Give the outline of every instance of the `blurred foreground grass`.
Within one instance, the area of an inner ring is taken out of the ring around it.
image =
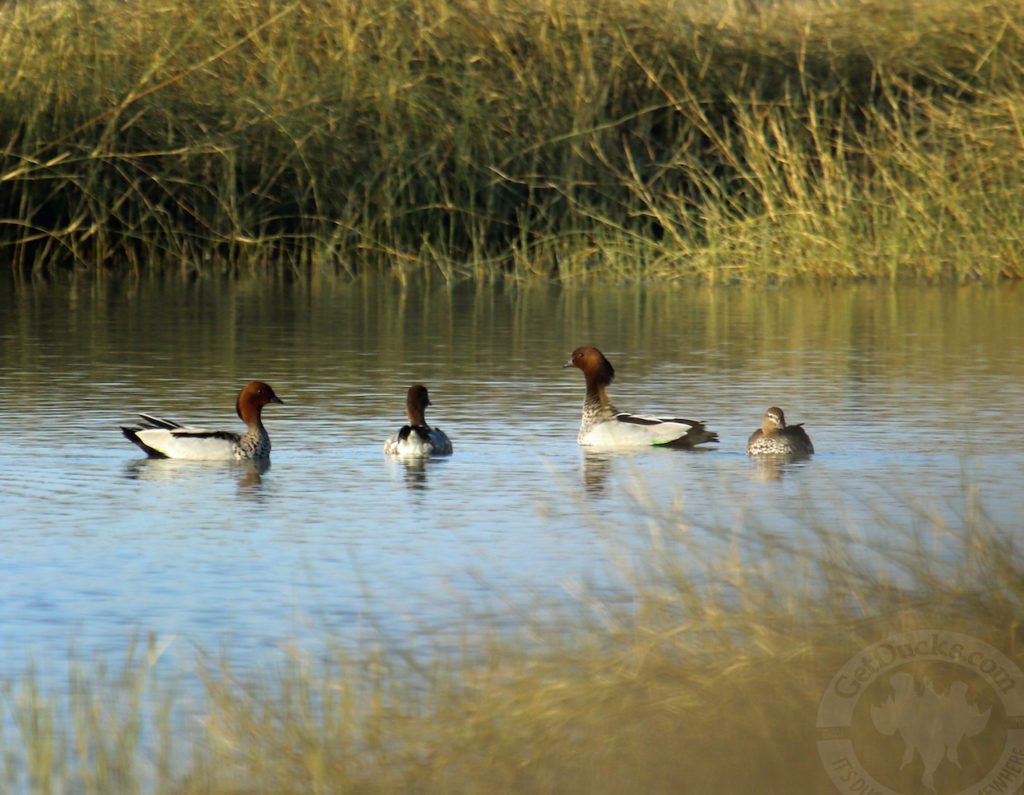
[[[189,674],[201,677],[203,696],[182,714],[180,684],[157,677],[158,644],[132,651],[122,671],[87,668],[72,676],[69,699],[50,697],[30,675],[4,700],[4,791],[43,793],[158,793],[200,795],[429,792],[746,793],[834,792],[819,755],[818,706],[836,672],[871,645],[898,632],[960,633],[1005,655],[1010,667],[1024,665],[1020,638],[1024,569],[1012,535],[992,526],[972,497],[967,499],[961,525],[954,528],[927,514],[894,534],[887,549],[864,549],[858,532],[818,529],[808,516],[804,543],[756,529],[720,529],[724,553],[702,559],[694,528],[670,516],[652,517],[649,551],[623,567],[624,585],[523,619],[514,633],[471,619],[458,648],[412,651],[414,643],[393,642],[376,651],[336,648],[321,657],[293,653],[278,667],[243,674],[203,659]],[[990,731],[959,743],[959,765],[943,760],[938,793],[966,788],[953,774],[991,767],[1007,739],[1008,718],[993,690],[972,683],[968,701],[995,704]],[[876,732],[858,740],[857,753],[870,763],[898,770],[903,744]],[[886,783],[896,792],[921,792],[922,763],[917,758]],[[924,682],[942,677],[933,659],[923,671]]]
[[[0,256],[15,275],[41,275],[68,268],[218,272],[244,269],[411,275],[623,280],[697,278],[713,282],[922,278],[954,281],[1020,279],[1024,198],[1024,6],[1020,0],[825,1],[523,0],[218,0],[204,1],[53,0],[5,4],[0,10]]]

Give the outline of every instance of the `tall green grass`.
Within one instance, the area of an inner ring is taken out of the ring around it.
[[[668,0],[298,0],[214,0],[207,2],[56,0],[3,6],[0,16],[0,254],[18,275],[72,268],[204,271],[276,268],[364,273],[575,279],[699,278],[715,282],[879,278],[1003,279],[1021,277],[1024,9],[1020,0],[679,3]]]
[[[513,631],[473,617],[458,643],[426,650],[422,641],[385,639],[378,650],[340,647],[314,657],[296,652],[274,669],[240,671],[202,659],[195,669],[205,693],[199,704],[178,694],[159,677],[157,643],[131,651],[121,672],[82,671],[72,678],[69,700],[46,695],[31,676],[0,703],[17,728],[5,740],[0,777],[11,793],[28,784],[32,793],[172,793],[176,795],[306,795],[310,793],[679,792],[751,793],[834,792],[817,751],[817,707],[833,676],[851,658],[891,633],[913,630],[960,632],[989,645],[1024,666],[1021,632],[1024,570],[1012,533],[991,526],[975,496],[967,494],[956,527],[926,510],[893,520],[888,548],[861,546],[863,528],[825,527],[812,516],[800,517],[793,537],[758,527],[755,518],[736,528],[694,528],[674,514],[650,517],[650,545],[638,563],[621,563],[622,587],[591,591],[559,607],[541,605]],[[918,760],[897,791],[921,791]],[[698,540],[707,534],[727,541],[716,555]],[[877,737],[899,759],[899,740]],[[968,765],[974,745],[962,744],[961,764]]]

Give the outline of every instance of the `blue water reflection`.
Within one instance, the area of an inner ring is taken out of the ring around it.
[[[583,585],[614,588],[668,525],[692,540],[693,561],[731,553],[756,566],[756,536],[785,538],[794,548],[822,542],[822,534],[866,557],[927,527],[963,528],[975,494],[995,524],[1017,530],[1024,514],[1024,330],[1021,294],[1008,291],[864,290],[774,293],[663,287],[589,290],[440,288],[416,292],[377,285],[227,284],[17,288],[0,294],[0,679],[19,675],[31,661],[58,672],[72,643],[82,655],[119,654],[130,638],[152,631],[188,650],[226,648],[249,664],[330,633],[341,639],[458,630],[472,611],[513,621],[540,602],[573,599]],[[583,342],[601,345],[619,372],[611,393],[622,409],[694,416],[720,433],[718,449],[695,452],[653,450],[621,455],[583,453],[575,443],[583,390],[579,373],[561,369],[569,351]],[[236,428],[234,393],[249,378],[267,379],[286,403],[264,418],[274,444],[273,466],[147,461],[117,431],[139,410],[211,427]],[[449,459],[402,463],[382,456],[383,440],[402,423],[405,389],[418,380],[431,388],[431,419],[452,437],[456,453]],[[766,464],[748,460],[743,445],[768,405],[782,405],[793,422],[805,422],[819,452],[809,460]],[[929,543],[938,559],[947,550],[941,531]]]

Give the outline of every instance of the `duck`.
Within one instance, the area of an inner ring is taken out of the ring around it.
[[[775,405],[765,411],[762,420],[762,425],[750,435],[747,445],[747,454],[752,456],[766,455],[806,456],[814,453],[814,448],[810,438],[803,428],[803,423],[787,426],[783,410]]]
[[[701,422],[688,419],[638,415],[617,410],[607,397],[607,386],[614,380],[615,370],[600,350],[592,346],[581,346],[576,349],[563,367],[576,367],[583,372],[586,383],[586,394],[583,405],[582,418],[577,440],[579,445],[587,448],[608,450],[637,448],[655,445],[679,448],[691,448],[701,444],[718,442],[718,436]]]
[[[263,460],[269,458],[271,447],[270,438],[261,421],[261,408],[270,403],[284,404],[269,385],[261,381],[251,381],[241,389],[236,402],[236,412],[247,428],[244,433],[199,428],[144,414],[139,415],[143,421],[140,427],[120,427],[124,436],[138,446],[151,458],[227,461]]]
[[[427,388],[421,384],[414,384],[408,390],[406,400],[406,410],[409,423],[397,431],[385,442],[384,451],[385,455],[416,458],[451,455],[453,451],[452,443],[446,434],[438,428],[430,428],[425,419],[425,409],[432,405]]]

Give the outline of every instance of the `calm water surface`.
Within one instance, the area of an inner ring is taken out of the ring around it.
[[[581,585],[615,586],[621,561],[648,553],[651,528],[665,521],[692,524],[695,558],[715,556],[753,525],[800,544],[822,528],[868,555],[935,516],[955,534],[965,526],[974,494],[997,525],[1024,530],[1024,292],[1017,288],[719,290],[679,286],[587,289],[473,287],[401,289],[387,285],[199,282],[0,286],[0,679],[19,675],[32,660],[42,671],[75,653],[119,655],[133,636],[152,631],[173,646],[220,650],[257,662],[326,632],[344,638],[464,628],[469,609],[513,620],[540,599],[574,599]],[[603,349],[618,370],[611,394],[620,408],[694,417],[720,432],[721,444],[705,453],[648,450],[635,455],[587,456],[575,444],[583,386],[579,371],[561,369],[573,348],[588,342]],[[117,430],[141,411],[217,428],[238,428],[233,408],[238,387],[254,377],[269,381],[285,402],[264,412],[274,449],[271,468],[147,460]],[[427,417],[452,437],[456,455],[417,466],[384,459],[382,441],[404,422],[404,390],[417,380],[429,385],[434,406]],[[781,404],[791,422],[805,422],[819,452],[813,459],[772,470],[746,459],[743,445],[766,407]]]

